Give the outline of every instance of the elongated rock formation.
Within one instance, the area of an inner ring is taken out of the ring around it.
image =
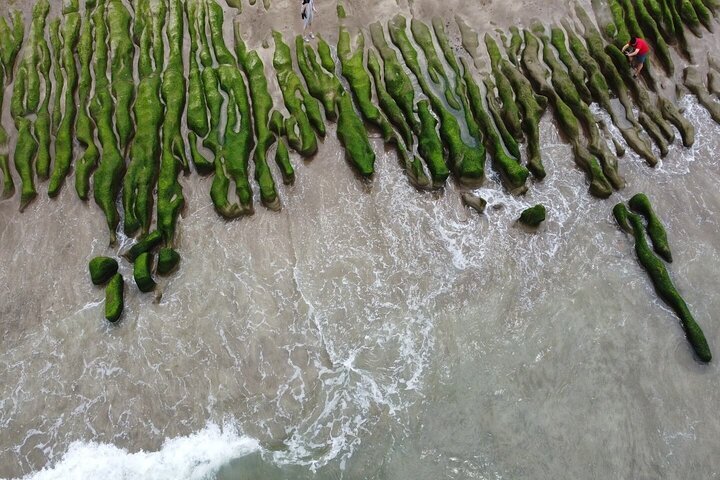
[[[645,236],[645,228],[640,216],[628,212],[623,204],[619,204],[614,211],[618,223],[624,228],[623,224],[629,223],[635,240],[635,250],[641,265],[647,272],[659,296],[679,317],[687,338],[698,358],[706,363],[711,361],[712,355],[703,331],[694,319],[681,295],[677,291],[662,261],[652,253]]]
[[[197,28],[197,4],[193,1],[187,1],[185,4],[190,36],[190,45],[189,66],[188,85],[187,124],[190,131],[189,140],[192,160],[197,172],[203,175],[213,172],[213,165],[197,150],[198,138],[205,139],[210,130],[204,87],[199,67],[198,56],[199,42]],[[204,33],[204,26],[201,31]]]
[[[485,149],[480,142],[473,146],[467,144],[462,138],[461,127],[454,115],[447,110],[428,84],[419,65],[417,53],[407,37],[405,17],[398,15],[390,22],[389,29],[392,41],[400,49],[408,67],[414,74],[423,92],[428,98],[433,110],[439,119],[439,132],[444,144],[448,151],[449,166],[460,183],[470,186],[477,186],[481,184],[484,178]]]
[[[91,62],[94,48],[93,40],[94,32],[94,24],[91,18],[93,5],[95,0],[86,1],[86,11],[81,30],[78,46],[78,55],[80,66],[80,72],[78,86],[78,107],[76,129],[76,135],[83,152],[75,163],[75,188],[79,198],[86,201],[89,196],[89,180],[97,165],[100,154],[95,142],[95,125],[91,119],[88,107],[90,104],[92,84]]]
[[[589,152],[580,140],[580,125],[570,106],[559,96],[546,80],[546,70],[539,62],[539,43],[529,32],[525,32],[525,38],[526,46],[522,54],[522,64],[529,78],[538,92],[549,99],[554,108],[556,121],[557,119],[559,127],[573,147],[576,162],[588,175],[590,186],[590,193],[601,198],[607,198],[612,192],[612,188],[597,158]]]
[[[672,254],[668,243],[666,231],[661,221],[653,209],[647,196],[642,193],[638,193],[631,198],[628,203],[631,209],[644,217],[647,223],[647,232],[652,242],[654,251],[668,262],[672,262]]]
[[[365,120],[379,129],[385,141],[389,141],[393,135],[393,128],[385,116],[372,102],[372,90],[371,77],[364,67],[365,47],[365,39],[362,32],[358,34],[355,51],[352,51],[350,34],[346,28],[340,26],[337,50],[343,76],[348,82],[351,91],[360,112]],[[410,132],[408,127],[407,132],[400,132],[401,136],[406,139]]]
[[[526,189],[525,184],[530,171],[519,163],[519,155],[514,157],[507,152],[493,121],[484,109],[480,89],[471,74],[469,66],[463,58],[462,62],[464,70],[464,80],[467,87],[467,94],[472,112],[482,132],[487,147],[490,151],[494,167],[499,171],[504,182],[510,191],[521,192]]]
[[[588,138],[588,149],[600,162],[606,177],[615,189],[621,189],[626,184],[618,172],[618,165],[617,158],[610,151],[605,140],[602,136],[597,121],[586,103],[582,100],[569,75],[554,53],[549,40],[541,29],[538,34],[544,46],[543,51],[543,61],[550,68],[551,76],[551,82],[556,92],[571,109],[576,117],[581,123]],[[533,35],[526,31],[526,44],[530,43],[527,37]],[[532,37],[533,44],[537,41]]]
[[[306,91],[292,67],[292,60],[289,47],[284,42],[280,33],[274,30],[273,35],[275,43],[275,51],[273,59],[273,64],[286,108],[291,116],[286,125],[286,134],[291,147],[304,157],[309,157],[317,153],[317,139],[312,127],[317,129],[319,134],[324,135],[325,131],[317,100]],[[295,135],[295,128],[297,128],[297,135]]]
[[[102,151],[98,167],[93,177],[93,188],[95,201],[105,214],[110,236],[110,243],[114,244],[116,240],[116,230],[119,223],[119,215],[116,205],[116,200],[121,188],[123,177],[125,173],[125,163],[118,147],[113,125],[113,102],[109,80],[106,73],[108,64],[107,27],[105,23],[105,3],[101,0],[93,15],[93,19],[95,31],[95,97],[91,105],[91,113],[94,118]]]
[[[131,106],[133,102],[135,85],[133,78],[134,47],[130,32],[130,27],[132,19],[129,12],[121,0],[110,0],[107,7],[107,20],[112,61],[110,65],[111,73],[111,86],[115,104],[115,118],[119,142],[118,146],[121,152],[125,152],[133,133],[133,123],[131,115]]]
[[[419,133],[419,123],[414,111],[415,97],[414,89],[411,81],[409,77],[405,72],[394,50],[388,45],[384,35],[383,26],[379,23],[374,23],[370,25],[371,37],[374,45],[380,54],[383,62],[383,70],[385,85],[387,91],[400,108],[403,113],[405,120],[412,130],[417,134]]]
[[[215,164],[215,173],[211,190],[211,197],[216,210],[220,215],[228,219],[236,218],[242,215],[254,214],[252,189],[249,182],[249,160],[254,144],[252,132],[252,116],[245,83],[237,68],[229,65],[221,65],[218,69],[218,75],[222,89],[228,94],[227,122],[224,137],[223,148],[216,157]],[[238,199],[238,203],[231,203],[228,198],[231,179],[235,184],[235,192]]]
[[[144,67],[139,73],[140,78],[134,110],[137,121],[137,132],[130,149],[130,161],[124,180],[122,195],[124,211],[124,230],[127,235],[133,235],[140,229],[144,235],[149,231],[152,220],[152,213],[154,202],[154,191],[158,177],[161,149],[160,133],[165,112],[160,96],[162,64],[157,64],[149,68]],[[151,18],[150,28],[146,25],[140,33],[140,65],[150,65],[154,49],[151,39],[165,21],[159,16],[165,14],[164,8]]]
[[[492,38],[488,33],[484,38],[485,43],[491,63],[491,68],[495,81],[496,87],[502,103],[503,120],[507,128],[518,140],[522,139],[521,119],[519,110],[511,84],[500,68],[501,54],[496,42]]]
[[[36,39],[36,43],[38,59],[37,68],[42,88],[39,91],[41,101],[34,124],[33,132],[38,144],[37,156],[35,160],[36,164],[36,172],[39,179],[44,180],[48,179],[51,160],[51,124],[50,105],[52,98],[52,91],[51,70],[52,58],[48,44],[45,37],[45,23],[49,11],[44,9]]]
[[[29,37],[25,47],[25,53],[15,78],[11,103],[11,113],[18,133],[14,155],[14,164],[20,178],[21,184],[20,210],[24,209],[37,195],[34,181],[33,164],[39,149],[39,143],[33,133],[34,125],[28,116],[37,115],[40,104],[40,64],[42,56],[40,43],[44,43],[45,22],[50,9],[47,0],[40,0],[34,5]]]
[[[162,131],[162,149],[159,172],[157,195],[157,229],[162,235],[165,245],[173,246],[178,216],[185,203],[182,187],[177,178],[181,171],[188,171],[189,167],[185,150],[185,142],[182,133],[182,117],[186,102],[186,83],[184,73],[182,56],[184,27],[182,6],[180,0],[169,0],[168,9],[167,37],[169,48],[169,54],[167,66],[163,74],[161,93],[165,108],[165,113]]]
[[[539,126],[540,119],[544,112],[548,102],[546,97],[535,94],[529,81],[517,68],[505,60],[501,60],[501,67],[504,73],[511,83],[516,95],[520,107],[522,111],[522,127],[528,140],[527,163],[527,167],[535,177],[541,179],[547,175],[541,158]]]
[[[235,21],[235,39],[238,61],[243,69],[248,80],[248,85],[252,103],[256,142],[257,144],[254,155],[255,173],[255,178],[260,188],[261,199],[264,205],[273,210],[279,210],[281,206],[272,175],[267,160],[268,150],[275,141],[275,138],[270,131],[269,125],[270,113],[273,108],[273,101],[270,95],[264,69],[264,65],[257,52],[253,51],[248,52],[240,34],[239,23]],[[281,159],[279,166],[284,179],[290,179],[294,177],[294,171],[290,162]]]
[[[61,55],[59,56],[64,73],[65,87],[64,112],[58,125],[55,142],[55,159],[48,188],[48,196],[53,197],[58,194],[71,167],[73,156],[73,134],[75,130],[76,113],[75,94],[78,87],[78,76],[75,58],[75,53],[80,38],[81,18],[79,13],[73,12],[65,15],[65,22],[62,33],[63,43]],[[60,108],[59,102],[55,108]]]

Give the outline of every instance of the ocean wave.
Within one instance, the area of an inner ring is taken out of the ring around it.
[[[44,480],[93,479],[116,480],[138,478],[160,480],[174,480],[178,479],[199,480],[212,478],[222,466],[234,459],[260,451],[260,446],[257,440],[243,435],[231,424],[219,425],[210,423],[203,429],[190,435],[167,439],[158,451],[150,452],[143,451],[132,453],[111,444],[79,441],[73,442],[67,451],[55,465],[25,476],[21,480]]]

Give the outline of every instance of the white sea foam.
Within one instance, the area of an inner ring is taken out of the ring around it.
[[[203,429],[190,435],[166,440],[159,451],[131,453],[114,445],[77,441],[72,443],[67,451],[57,463],[53,466],[23,477],[23,480],[39,480],[102,479],[106,480],[137,479],[169,480],[184,479],[198,480],[211,478],[224,465],[233,459],[259,451],[261,446],[255,439],[241,435],[233,425],[227,424],[222,427],[216,424],[209,424]]]

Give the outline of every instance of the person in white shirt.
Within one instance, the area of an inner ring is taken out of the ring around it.
[[[302,0],[301,9],[301,17],[304,21],[303,38],[307,41],[315,37],[312,30],[312,24],[316,10],[314,6],[314,0]],[[309,36],[306,34],[309,30]]]

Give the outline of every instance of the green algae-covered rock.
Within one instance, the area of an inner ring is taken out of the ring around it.
[[[523,211],[519,219],[519,222],[527,226],[532,227],[536,227],[545,220],[546,216],[546,208],[542,204],[538,204]]]
[[[105,312],[105,316],[107,320],[114,323],[120,319],[124,306],[124,282],[121,274],[116,273],[111,279],[106,287]]]
[[[292,185],[295,180],[295,172],[291,162],[290,162],[288,149],[283,138],[277,138],[277,146],[275,156],[275,161],[281,172],[283,179],[283,183],[286,185]]]
[[[160,244],[163,240],[162,235],[159,231],[155,230],[146,235],[138,242],[131,247],[124,255],[129,261],[134,262],[137,257],[141,254],[150,251]]]
[[[118,264],[116,260],[108,257],[100,256],[92,259],[89,263],[89,269],[92,283],[95,285],[102,285],[108,282],[118,271]]]
[[[661,221],[653,209],[647,196],[642,193],[638,193],[631,198],[628,203],[631,209],[645,218],[647,222],[647,231],[652,242],[655,252],[668,262],[672,262],[672,254],[669,246],[665,229]]]
[[[151,274],[153,257],[150,253],[144,252],[137,257],[134,262],[133,276],[136,284],[141,292],[146,293],[152,291],[156,286]]]
[[[337,101],[339,114],[337,129],[338,138],[339,138],[346,151],[347,158],[359,174],[365,177],[370,177],[374,172],[375,155],[369,142],[367,132],[362,121],[354,110],[351,98],[347,93],[343,93]]]
[[[177,251],[171,248],[163,248],[159,250],[158,256],[157,273],[160,275],[166,275],[172,272],[178,265],[180,261],[180,256]]]
[[[420,126],[414,111],[415,97],[415,92],[411,81],[397,57],[395,51],[388,45],[384,35],[383,26],[379,23],[374,23],[370,25],[371,38],[374,44],[383,60],[385,85],[388,92],[397,104],[403,113],[406,121],[413,131],[417,133]],[[410,45],[408,41],[406,45]]]
[[[358,36],[356,50],[352,52],[350,35],[346,27],[340,27],[337,49],[343,75],[347,80],[356,103],[364,119],[378,128],[381,132],[385,141],[389,141],[393,135],[393,129],[389,122],[372,101],[372,87],[370,74],[366,70],[364,66],[364,36],[361,32]],[[401,133],[405,138],[405,132]]]
[[[623,203],[619,203],[614,206],[613,211],[613,215],[620,228],[628,233],[632,233],[632,228],[629,222],[628,213],[629,213],[627,209]]]
[[[414,145],[413,131],[405,118],[402,110],[395,100],[388,92],[383,81],[381,68],[379,59],[373,50],[369,50],[367,62],[368,69],[372,75],[374,80],[376,93],[380,107],[387,117],[387,118],[397,130],[400,136],[408,147]]]
[[[681,295],[677,291],[662,261],[652,253],[645,237],[645,229],[640,216],[628,212],[626,214],[632,227],[635,243],[635,249],[640,263],[647,272],[654,286],[657,293],[666,304],[673,309],[680,319],[687,338],[698,358],[706,363],[711,361],[712,355],[706,339],[701,328],[694,319]]]
[[[433,185],[440,186],[444,184],[450,173],[443,156],[443,147],[436,130],[437,125],[437,121],[430,111],[428,100],[421,100],[418,104],[418,112],[421,124],[421,132],[418,138],[418,152],[425,161],[432,179]]]

